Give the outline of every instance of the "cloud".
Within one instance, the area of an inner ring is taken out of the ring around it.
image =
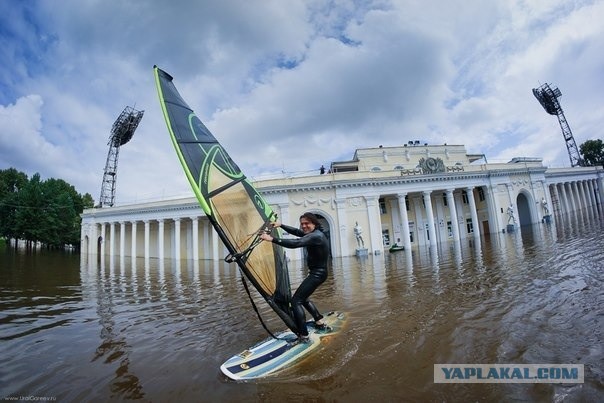
[[[317,0],[241,2],[234,0],[215,2],[106,2],[65,0],[61,2],[0,1],[0,56],[4,62],[0,77],[0,106],[3,120],[0,136],[0,170],[12,166],[27,173],[40,172],[43,177],[58,176],[98,199],[111,126],[125,105],[146,111],[134,138],[120,150],[116,198],[122,203],[191,193],[171,145],[159,106],[151,69],[155,63],[173,75],[178,90],[248,175],[255,177],[269,172],[311,172],[330,162],[351,158],[356,148],[401,145],[409,140],[466,145],[469,152],[484,153],[495,162],[528,153],[543,157],[545,163],[566,164],[567,151],[556,118],[545,113],[530,91],[545,81],[562,89],[562,105],[578,142],[601,137],[604,109],[601,100],[603,85],[603,33],[604,3],[588,1],[511,2],[507,1],[387,1]]]

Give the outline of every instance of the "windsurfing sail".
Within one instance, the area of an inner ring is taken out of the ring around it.
[[[278,245],[268,242],[260,242],[258,235],[276,216],[271,208],[253,186],[228,154],[180,95],[173,83],[173,77],[154,65],[155,79],[161,106],[171,139],[186,176],[201,207],[230,253],[227,261],[236,262],[244,275],[291,330],[297,333],[291,305],[291,289],[287,267],[282,248]]]

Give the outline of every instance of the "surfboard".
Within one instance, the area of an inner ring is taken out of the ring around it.
[[[345,314],[341,312],[333,312],[325,313],[323,321],[329,329],[321,331],[315,328],[314,321],[308,321],[307,326],[310,339],[310,343],[295,343],[297,337],[292,331],[288,330],[275,334],[276,338],[268,338],[245,350],[233,356],[221,365],[220,369],[226,376],[234,380],[249,380],[261,378],[274,374],[281,370],[292,367],[298,363],[321,345],[324,338],[335,335],[343,328],[345,320]]]

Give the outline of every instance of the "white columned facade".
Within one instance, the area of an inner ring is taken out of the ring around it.
[[[431,191],[424,191],[422,192],[428,224],[429,236],[429,242],[431,246],[436,246],[437,242],[436,230],[431,199]]]
[[[397,194],[399,210],[399,212],[401,219],[401,229],[403,240],[403,244],[406,251],[411,249],[410,233],[409,220],[407,211],[406,202],[407,192]]]
[[[359,165],[360,170],[335,172],[331,175],[295,177],[263,181],[257,187],[269,204],[280,211],[280,221],[293,226],[297,217],[308,210],[325,216],[331,235],[333,257],[354,256],[356,243],[351,228],[357,220],[367,231],[362,235],[371,254],[384,250],[383,233],[393,234],[393,239],[408,249],[436,244],[452,239],[457,242],[470,236],[466,224],[472,221],[473,236],[480,237],[484,232],[499,233],[505,228],[507,207],[513,206],[516,221],[519,213],[516,203],[522,193],[530,200],[529,208],[531,220],[536,223],[545,211],[538,203],[544,198],[557,214],[568,213],[587,208],[602,211],[604,170],[590,167],[560,168],[549,169],[537,163],[521,164],[494,164],[491,171],[488,164],[478,165],[465,164],[457,169],[450,160],[446,171],[427,174],[421,170],[382,168],[382,171],[362,171],[367,165]],[[134,257],[144,256],[148,258],[206,259],[221,260],[225,252],[221,247],[220,239],[205,217],[195,198],[92,209],[86,209],[82,215],[82,252],[113,256],[130,254]],[[144,243],[137,233],[143,231],[138,222],[144,223]],[[303,254],[294,252],[287,256],[300,260]],[[381,211],[379,201],[382,197],[387,208]],[[450,238],[446,226],[449,216],[451,221]],[[408,148],[409,153],[420,148]]]

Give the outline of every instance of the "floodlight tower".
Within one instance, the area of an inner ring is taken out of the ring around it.
[[[116,181],[118,157],[120,147],[128,142],[132,137],[145,111],[137,111],[131,107],[127,106],[118,117],[114,123],[111,132],[108,143],[109,147],[103,178],[101,193],[99,203],[99,207],[114,205]]]
[[[575,141],[570,128],[566,120],[561,106],[557,99],[562,95],[560,90],[556,87],[550,87],[547,83],[537,88],[532,90],[534,95],[548,114],[557,116],[561,127],[563,136],[565,140],[571,164],[571,167],[579,166],[583,166],[584,163],[580,155]]]

